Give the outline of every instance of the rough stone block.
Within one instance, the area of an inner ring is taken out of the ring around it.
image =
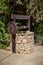
[[[27,32],[24,33],[24,32],[18,34],[17,32],[16,39],[16,52],[20,54],[28,54],[33,52],[34,46],[34,33],[32,32],[27,31]]]

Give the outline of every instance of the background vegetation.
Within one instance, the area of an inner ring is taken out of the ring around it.
[[[26,6],[27,10],[26,10],[26,14],[32,17],[31,22],[32,22],[32,28],[31,31],[34,31],[35,32],[35,35],[38,35],[36,36],[39,40],[41,40],[43,44],[43,0],[21,0],[22,1],[18,0],[18,3],[21,3],[22,2],[22,4],[24,4]],[[7,31],[7,23],[11,20],[11,15],[12,13],[16,12],[14,9],[17,0],[16,1],[15,0],[0,0],[0,48],[6,48],[6,46],[8,46],[9,45],[9,35]],[[13,4],[11,4],[13,2]],[[38,36],[38,37],[37,36]]]
[[[9,19],[8,20],[9,12],[9,8],[5,3],[4,4],[5,0],[0,0],[0,48],[4,48],[5,50],[6,46],[10,45],[9,44],[9,34],[7,32],[6,27],[7,29],[6,24],[7,24]]]

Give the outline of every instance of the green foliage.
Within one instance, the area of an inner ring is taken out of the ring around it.
[[[42,23],[40,22],[41,23],[36,23],[35,26],[35,33],[38,34],[43,35],[43,21]]]
[[[0,44],[0,49],[6,49],[6,45],[5,45],[1,43]]]
[[[8,20],[9,16],[9,8],[6,4],[5,6],[5,2],[4,4],[5,0],[0,0],[0,48],[7,48],[5,47],[9,46],[9,35],[7,31],[6,30],[6,26],[7,22],[9,19]],[[3,14],[4,14],[4,15],[3,16]],[[8,17],[7,18],[7,16],[8,16]]]
[[[5,24],[4,22],[0,20],[0,43],[5,46],[8,46],[9,44],[9,35],[6,31]]]
[[[6,6],[4,2],[6,0],[0,0],[0,11],[4,11],[2,12],[7,13],[9,8]]]
[[[40,35],[41,39],[40,37],[41,40],[43,36],[43,0],[20,0],[22,1],[25,6],[26,4],[27,9],[26,13],[31,16],[32,16],[32,21],[31,19],[32,23],[34,23],[32,30],[33,31],[35,32],[35,36],[36,35]],[[38,37],[39,37],[40,36],[38,36]]]
[[[43,0],[30,0],[29,4],[27,6],[27,14],[33,17],[34,29],[35,34],[43,34]]]
[[[24,5],[28,4],[30,0],[21,0]]]

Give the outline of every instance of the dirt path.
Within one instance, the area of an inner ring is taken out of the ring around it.
[[[28,55],[24,54],[24,55],[19,55],[19,54],[12,54],[6,51],[2,51],[2,50],[0,50],[1,52],[0,52],[0,59],[1,59],[1,55],[2,57],[5,56],[6,58],[1,61],[0,61],[0,65],[43,65],[43,46],[35,46],[34,53],[31,54],[27,54]],[[8,57],[6,57],[6,54]],[[4,52],[5,54],[3,54]],[[2,56],[2,55],[4,55]]]

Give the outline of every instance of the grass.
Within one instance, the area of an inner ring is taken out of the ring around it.
[[[7,45],[3,44],[4,43],[0,43],[0,49],[6,49]]]

